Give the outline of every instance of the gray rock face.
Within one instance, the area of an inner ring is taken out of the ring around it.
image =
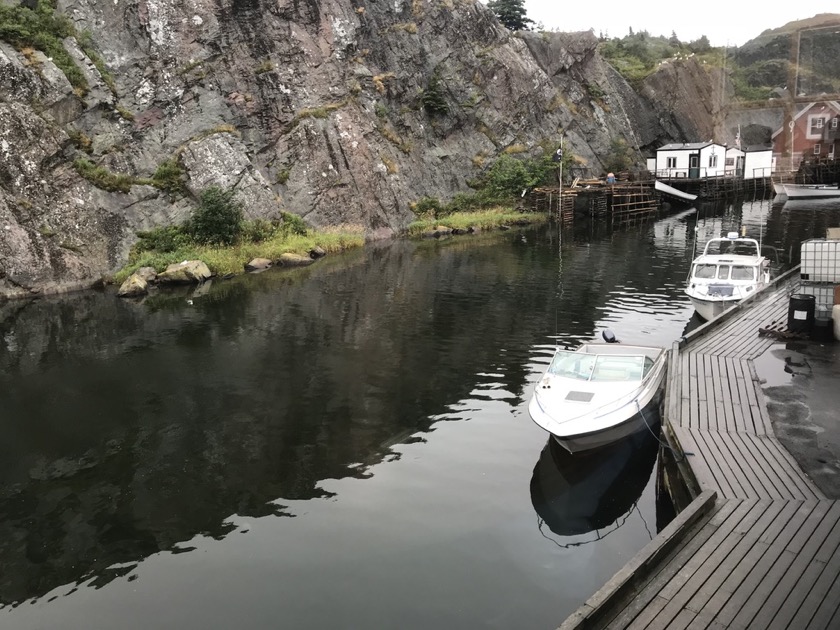
[[[663,139],[698,140],[677,135],[695,130],[678,114],[668,117],[638,96],[599,56],[592,33],[509,33],[483,4],[475,0],[403,0],[362,5],[345,0],[293,1],[57,0],[57,10],[69,17],[78,33],[90,32],[91,42],[82,47],[73,36],[63,42],[89,86],[83,95],[41,51],[23,53],[0,41],[0,296],[26,295],[33,290],[91,283],[123,266],[139,231],[188,219],[202,190],[212,185],[235,189],[247,218],[278,218],[283,211],[299,214],[310,226],[361,225],[371,240],[400,232],[414,217],[409,205],[427,195],[449,200],[507,149],[535,156],[564,133],[567,145],[585,167],[598,174],[613,138],[623,138],[641,153]],[[138,183],[127,192],[106,191],[82,177],[73,164],[80,157],[114,173],[147,180],[164,161],[175,161],[185,173],[186,194],[175,195]],[[430,115],[423,106],[422,94],[436,70],[448,112]],[[658,104],[662,92],[652,87],[650,97]],[[87,55],[96,49],[97,64]]]

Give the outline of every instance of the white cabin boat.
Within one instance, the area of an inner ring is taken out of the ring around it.
[[[699,316],[707,321],[716,317],[731,306],[748,297],[766,285],[770,278],[769,267],[770,261],[762,255],[759,242],[752,238],[740,237],[737,232],[730,232],[727,236],[710,239],[706,244],[704,252],[693,261],[687,287],[685,291]]]
[[[536,387],[529,405],[529,413],[534,422],[551,434],[560,445],[572,454],[605,446],[627,437],[641,430],[652,429],[648,423],[659,416],[653,412],[660,400],[667,354],[663,348],[609,343],[586,343],[574,351],[557,349],[551,363]]]

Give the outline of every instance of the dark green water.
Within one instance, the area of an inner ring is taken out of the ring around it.
[[[746,223],[762,230],[764,242],[785,251],[839,217],[840,208],[829,206],[796,214],[767,201],[677,214],[618,234],[582,228],[559,239],[555,228],[516,230],[437,241],[381,243],[298,270],[276,270],[130,302],[106,292],[0,304],[0,620],[1,628],[543,628],[556,626],[652,538],[659,528],[653,485],[657,444],[647,436],[594,457],[572,461],[547,446],[547,435],[529,420],[526,403],[556,343],[571,347],[609,327],[625,342],[667,345],[695,324],[682,288],[697,241]]]

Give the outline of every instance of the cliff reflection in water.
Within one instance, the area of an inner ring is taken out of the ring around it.
[[[222,537],[230,530],[229,516],[283,514],[282,502],[324,496],[318,485],[323,478],[364,477],[366,467],[389,454],[388,444],[429,428],[429,418],[444,411],[447,403],[467,397],[475,384],[477,368],[506,363],[497,369],[506,391],[522,392],[528,378],[528,351],[542,337],[553,294],[535,288],[534,270],[555,274],[553,247],[538,244],[547,234],[527,231],[527,239],[510,234],[511,247],[498,248],[498,237],[445,244],[396,242],[292,272],[267,273],[214,284],[201,294],[172,291],[138,303],[92,292],[57,299],[3,305],[0,317],[0,389],[5,393],[0,418],[4,438],[0,443],[0,604],[12,604],[48,593],[57,586],[89,579],[107,580],[131,570],[131,564],[199,535]],[[574,306],[589,314],[602,296],[593,291]],[[578,316],[569,333],[584,335],[593,324]]]
[[[551,437],[547,442],[534,469],[530,485],[532,503],[540,520],[539,525],[543,535],[550,536],[560,546],[576,546],[603,538],[622,525],[634,509],[650,479],[657,457],[659,442],[650,432],[643,431],[606,447],[586,453],[573,455],[558,445]]]

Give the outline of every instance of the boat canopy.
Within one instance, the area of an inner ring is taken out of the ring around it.
[[[558,350],[555,355],[548,370],[549,374],[585,381],[597,382],[616,381],[628,382],[635,381],[641,381],[653,365],[653,360],[643,355],[600,355],[562,350]]]
[[[736,233],[732,233],[726,237],[712,238],[706,243],[703,254],[706,255],[729,255],[750,256],[761,257],[761,252],[759,241],[750,238],[738,237]]]

